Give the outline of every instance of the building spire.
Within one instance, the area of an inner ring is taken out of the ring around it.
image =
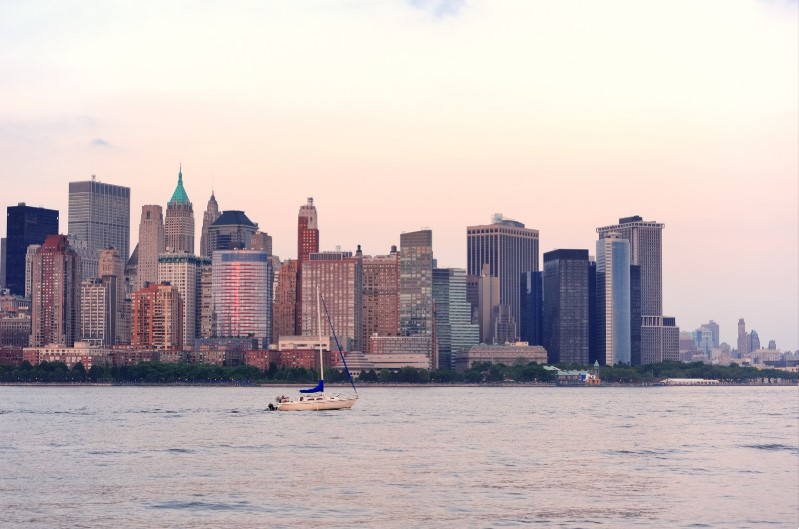
[[[191,205],[188,197],[183,185],[182,174],[182,163],[181,161],[179,168],[178,180],[177,185],[173,194],[171,198],[168,203],[169,204],[177,203],[183,205]]]

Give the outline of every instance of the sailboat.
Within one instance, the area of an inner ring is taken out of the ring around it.
[[[332,395],[326,394],[324,390],[323,339],[322,332],[320,302],[324,304],[317,285],[317,317],[319,334],[319,355],[320,377],[318,384],[313,388],[300,390],[301,395],[296,401],[284,396],[276,397],[277,404],[275,408],[279,411],[330,410],[347,409],[352,408],[358,398],[357,391],[349,371],[329,314],[325,305],[325,313],[339,353],[355,394],[350,396]],[[270,409],[274,407],[271,403]]]

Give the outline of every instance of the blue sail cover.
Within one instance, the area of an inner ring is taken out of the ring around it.
[[[324,390],[324,381],[320,379],[316,387],[309,389],[302,389],[301,388],[300,393],[312,393],[323,392]]]

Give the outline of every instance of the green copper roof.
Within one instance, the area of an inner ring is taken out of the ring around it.
[[[178,182],[174,192],[171,198],[168,203],[169,204],[177,203],[178,204],[190,204],[189,199],[183,185],[182,176],[182,164],[181,164],[178,177]]]

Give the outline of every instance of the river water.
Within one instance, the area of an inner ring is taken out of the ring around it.
[[[530,525],[538,527],[709,527],[799,527],[799,390],[795,387],[545,388],[533,387],[367,387],[353,410],[328,412],[268,412],[265,407],[278,393],[295,394],[297,389],[202,387],[5,387],[0,387],[0,527],[326,527],[500,527]]]

